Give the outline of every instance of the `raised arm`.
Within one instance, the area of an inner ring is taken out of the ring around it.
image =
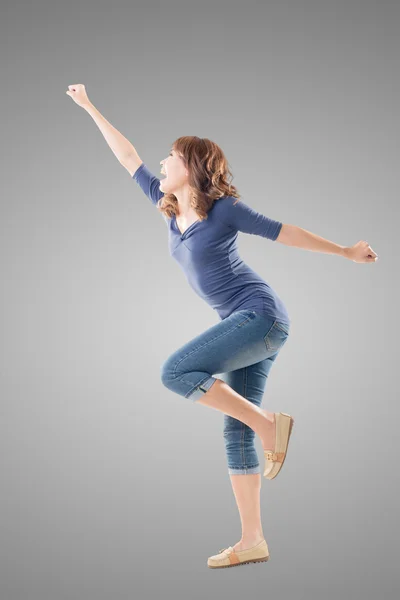
[[[127,169],[131,176],[143,162],[131,142],[124,137],[121,133],[106,120],[90,101],[87,95],[84,84],[76,84],[74,85],[69,85],[67,93],[75,102],[79,106],[85,109],[92,118],[100,130],[112,151],[121,164]]]

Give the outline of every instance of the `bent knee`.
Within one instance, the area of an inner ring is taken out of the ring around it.
[[[160,375],[161,381],[164,386],[168,388],[172,386],[177,377],[175,373],[175,364],[171,361],[167,360],[160,366]]]

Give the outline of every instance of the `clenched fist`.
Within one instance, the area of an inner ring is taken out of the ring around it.
[[[90,102],[86,92],[84,84],[76,84],[74,85],[69,85],[66,94],[70,96],[74,101],[77,104],[82,107],[84,107],[90,104]]]
[[[358,263],[362,263],[375,262],[378,260],[378,256],[372,249],[366,241],[360,241],[353,246],[346,248],[346,257]]]

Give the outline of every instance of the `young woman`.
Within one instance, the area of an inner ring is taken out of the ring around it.
[[[175,139],[168,157],[161,161],[164,179],[158,179],[146,166],[131,143],[104,118],[89,100],[83,84],[71,85],[66,93],[93,118],[114,154],[161,213],[168,227],[169,248],[171,256],[180,264],[193,290],[217,311],[220,321],[174,352],[161,366],[161,380],[167,388],[184,397],[224,413],[224,437],[228,469],[241,520],[242,534],[241,540],[208,559],[208,567],[215,568],[268,560],[269,553],[260,518],[260,467],[254,442],[256,433],[260,437],[265,457],[264,477],[274,479],[283,465],[294,420],[288,413],[274,413],[260,408],[270,369],[288,338],[290,327],[290,319],[284,304],[274,290],[240,258],[237,246],[238,231],[257,235],[295,247],[339,255],[359,263],[376,262],[377,256],[366,241],[361,241],[351,247],[343,247],[298,227],[280,222],[263,215],[242,202],[236,188],[227,181],[230,173],[223,151],[210,139],[187,136]],[[224,374],[226,382],[213,376],[217,373]]]

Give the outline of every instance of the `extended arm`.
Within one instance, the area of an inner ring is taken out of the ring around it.
[[[287,224],[283,224],[279,235],[276,241],[280,242],[286,245],[322,253],[335,254],[354,261],[355,262],[375,262],[378,258],[376,253],[372,249],[366,241],[360,241],[352,247],[342,246],[321,237],[311,232],[294,225]]]
[[[122,165],[129,171],[132,176],[142,162],[134,146],[114,127],[106,120],[90,101],[87,94],[86,89],[84,84],[74,84],[68,86],[66,94],[70,96],[77,105],[85,109],[90,115],[100,130],[112,151]]]
[[[91,102],[84,106],[87,113],[91,116],[103,135],[110,148],[119,161],[130,173],[132,175],[140,165],[142,161],[135,148],[128,139],[127,139],[112,125],[105,118],[97,109]]]
[[[335,254],[346,257],[346,247],[337,244],[308,231],[297,226],[284,223],[282,226],[280,233],[276,241],[291,246],[322,253]]]

